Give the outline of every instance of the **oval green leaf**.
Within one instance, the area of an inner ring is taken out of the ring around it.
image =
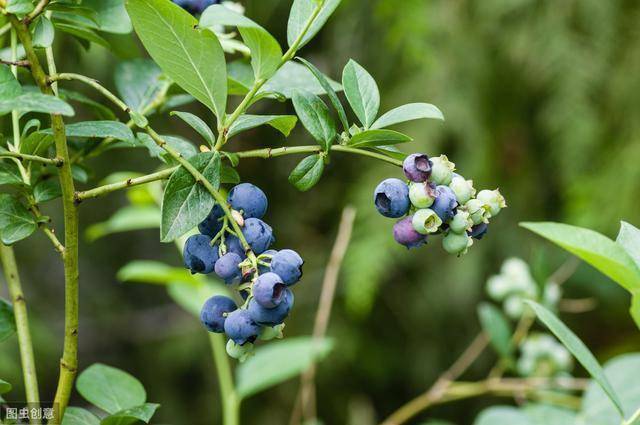
[[[373,123],[377,115],[380,103],[380,98],[378,86],[372,76],[360,65],[355,60],[351,59],[344,68],[342,78],[343,89],[350,105],[357,117],[365,128],[369,128]]]
[[[127,409],[142,405],[146,400],[146,393],[144,388],[140,382],[134,377],[128,373],[110,366],[98,363],[91,366],[82,372],[78,377],[76,386],[79,393],[88,401],[98,407],[111,414]]]
[[[313,155],[305,158],[294,168],[289,177],[289,182],[300,191],[306,191],[313,187],[318,182],[322,175],[324,168],[324,160],[321,155]]]

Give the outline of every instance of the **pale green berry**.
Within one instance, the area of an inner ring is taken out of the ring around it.
[[[471,229],[473,223],[468,212],[461,209],[459,209],[453,219],[449,223],[449,227],[452,232],[459,233],[466,233],[466,231]]]
[[[414,214],[412,218],[412,225],[415,231],[419,233],[424,235],[436,232],[441,225],[442,225],[442,221],[436,213],[432,210],[427,208],[428,209],[423,209],[417,210]]]
[[[453,191],[459,204],[462,205],[467,202],[475,195],[476,191],[473,186],[473,180],[466,180],[461,176],[456,175],[452,177],[452,180],[449,186]]]
[[[273,327],[267,326],[262,327],[259,334],[258,339],[266,341],[271,340],[276,338],[281,340],[283,337],[283,332],[285,325],[284,323],[278,325]]]
[[[553,282],[547,282],[544,288],[542,299],[545,305],[551,307],[555,307],[558,303],[562,297],[562,291],[559,285]]]
[[[474,225],[482,223],[488,223],[488,217],[490,214],[487,206],[481,201],[477,199],[471,199],[464,205],[464,209],[466,209],[469,213]]]
[[[521,317],[524,312],[525,307],[524,298],[520,295],[512,295],[507,297],[503,305],[504,311],[510,318],[515,319]]]
[[[422,183],[410,183],[409,188],[409,197],[411,202],[414,207],[419,208],[426,208],[430,207],[433,203],[435,199],[436,195],[434,188],[430,186],[428,182]]]
[[[473,244],[473,240],[465,233],[461,234],[450,232],[443,238],[443,247],[448,253],[453,254],[462,255],[466,253],[469,247]]]
[[[477,199],[483,202],[489,209],[491,217],[494,217],[498,215],[501,209],[505,208],[507,205],[504,197],[500,193],[498,189],[494,190],[484,190],[480,191],[477,195]]]
[[[430,179],[432,181],[438,185],[448,185],[452,182],[453,172],[455,169],[455,164],[449,161],[446,155],[441,155],[438,157],[433,157],[429,159],[432,161],[432,171]]]
[[[231,357],[237,359],[241,362],[243,362],[252,355],[254,347],[252,343],[247,342],[242,345],[236,343],[230,339],[227,343],[226,348],[227,354]]]
[[[504,276],[500,275],[495,275],[490,277],[487,281],[487,292],[490,297],[496,301],[500,301],[504,299],[509,293],[511,289],[511,286],[509,282]]]

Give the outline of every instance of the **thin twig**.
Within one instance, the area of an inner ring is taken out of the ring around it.
[[[76,203],[82,202],[84,200],[99,197],[118,190],[169,178],[179,167],[175,166],[158,172],[142,176],[136,178],[132,178],[119,182],[97,187],[89,190],[76,192],[75,197]]]
[[[0,59],[0,63],[3,64],[13,66],[29,68],[31,65],[29,61],[27,60],[6,60]]]

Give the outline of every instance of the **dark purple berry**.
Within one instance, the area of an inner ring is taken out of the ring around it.
[[[234,235],[228,235],[225,239],[225,244],[228,252],[232,252],[238,255],[243,259],[247,257],[244,249],[238,237]]]
[[[406,214],[409,210],[410,205],[409,192],[407,184],[401,180],[396,178],[390,178],[381,182],[376,188],[374,192],[374,202],[378,212],[384,216],[392,218],[397,218]]]
[[[426,243],[428,237],[419,233],[414,229],[412,222],[412,217],[406,217],[398,221],[397,221],[393,228],[394,240],[410,249],[420,246]]]
[[[477,225],[474,225],[468,233],[468,235],[475,239],[480,240],[487,233],[488,229],[488,224],[483,222]]]
[[[406,177],[413,182],[423,182],[427,181],[431,174],[431,166],[433,165],[426,154],[415,153],[408,156],[403,163],[403,170]]]
[[[207,217],[198,226],[200,233],[207,235],[211,237],[215,237],[223,227],[223,223],[221,219],[225,215],[222,209],[218,203],[212,209]]]
[[[211,332],[220,333],[224,332],[224,325],[226,318],[226,314],[238,309],[234,301],[226,296],[217,295],[208,299],[202,307],[200,319],[206,328]]]
[[[187,240],[184,246],[183,255],[185,267],[189,269],[192,274],[199,273],[207,274],[212,272],[218,259],[218,250],[217,246],[211,246],[212,239],[206,235],[192,235]]]

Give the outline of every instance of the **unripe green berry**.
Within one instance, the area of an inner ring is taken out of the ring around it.
[[[414,214],[412,218],[412,225],[414,229],[417,232],[424,235],[436,232],[441,225],[442,225],[442,221],[436,213],[432,210],[427,208],[428,209],[423,209],[417,210]]]
[[[409,197],[411,202],[414,207],[419,208],[426,208],[430,207],[433,203],[436,195],[435,190],[428,182],[420,183],[416,183],[412,182],[409,186]]]
[[[466,180],[461,176],[452,176],[452,180],[449,186],[453,191],[459,204],[462,205],[467,202],[475,195],[476,191],[473,186],[473,180]]]
[[[281,340],[283,337],[283,332],[285,325],[284,323],[278,325],[273,327],[267,326],[262,327],[259,334],[258,339],[265,341],[271,340],[276,338]]]
[[[504,310],[507,315],[508,316],[513,319],[517,319],[521,317],[524,311],[525,305],[523,296],[518,294],[519,295],[512,295],[507,297],[503,305]]]
[[[462,255],[466,253],[469,247],[473,244],[473,240],[465,233],[461,234],[450,232],[443,238],[443,247],[448,253],[453,254]]]
[[[464,209],[468,211],[471,219],[474,225],[482,223],[488,223],[488,218],[490,214],[489,209],[483,202],[477,199],[471,199],[464,205]]]
[[[507,207],[506,202],[504,197],[500,193],[498,189],[494,190],[483,190],[478,193],[477,199],[484,203],[488,207],[491,217],[498,215],[501,209]]]
[[[241,362],[243,362],[252,355],[253,349],[254,347],[252,343],[248,342],[242,345],[236,343],[230,339],[227,343],[226,348],[227,354],[231,357],[237,359]]]
[[[438,157],[434,157],[430,158],[432,162],[432,172],[430,180],[439,185],[448,185],[452,182],[453,172],[455,169],[455,164],[449,161],[446,155],[442,155]]]
[[[449,223],[449,227],[452,232],[459,233],[466,233],[466,231],[471,229],[473,223],[468,212],[461,209],[459,209],[453,219]]]

